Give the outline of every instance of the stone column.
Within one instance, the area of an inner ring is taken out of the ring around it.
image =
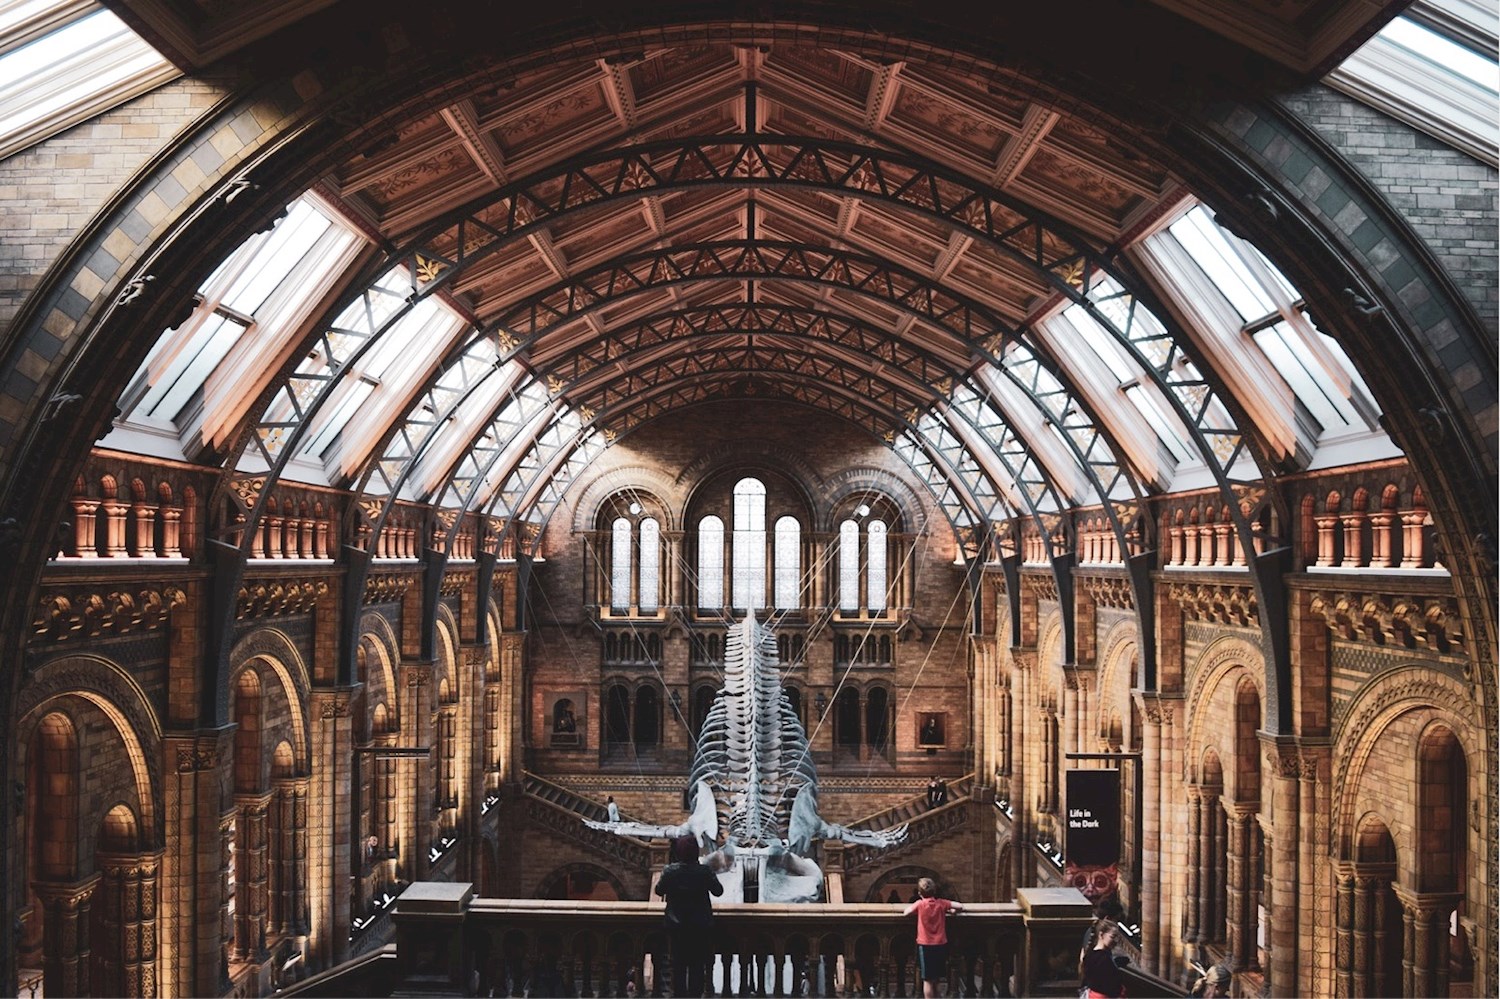
[[[1271,894],[1268,907],[1276,914],[1267,944],[1270,954],[1266,971],[1269,991],[1273,995],[1289,995],[1298,993],[1299,916],[1301,905],[1298,864],[1299,854],[1300,760],[1295,746],[1267,739],[1266,748],[1276,848],[1273,855],[1269,880]]]
[[[350,919],[352,835],[350,810],[354,720],[350,713],[351,688],[314,688],[311,697],[311,725],[312,759],[319,763],[310,777],[306,843],[307,849],[299,854],[307,857],[307,897],[310,970],[322,970],[348,958]]]
[[[1201,939],[1200,929],[1201,905],[1204,858],[1202,820],[1203,816],[1201,787],[1197,784],[1189,784],[1186,789],[1189,814],[1187,866],[1187,904],[1184,940],[1193,944]]]
[[[97,963],[102,979],[93,983],[94,993],[132,997],[152,997],[158,995],[156,968],[157,946],[157,897],[160,854],[118,855],[100,853],[95,859],[100,869],[101,885],[95,905],[103,905],[102,939],[94,942],[103,959]]]
[[[101,876],[95,874],[75,883],[35,882],[33,887],[41,907],[44,928],[43,991],[47,996],[86,996],[93,992],[90,977],[91,951],[90,924],[92,907]]]
[[[1016,648],[1011,650],[1013,670],[1010,703],[1012,761],[1010,783],[1010,800],[1012,807],[1011,879],[1013,889],[1032,886],[1035,881],[1035,865],[1032,860],[1030,826],[1031,811],[1027,800],[1028,790],[1027,762],[1028,756],[1029,676],[1037,654],[1032,649]]]
[[[236,867],[236,958],[243,961],[261,961],[266,957],[268,857],[267,813],[270,802],[270,795],[238,795],[235,800],[238,808],[237,843],[239,862]]]
[[[1460,896],[1453,893],[1425,892],[1411,892],[1398,884],[1393,887],[1402,906],[1405,943],[1403,951],[1403,996],[1431,996],[1448,995],[1448,915]]]
[[[1144,843],[1161,845],[1161,728],[1162,718],[1159,704],[1153,694],[1138,693],[1142,708],[1143,728],[1142,736],[1141,793],[1143,798],[1141,835]],[[1146,971],[1155,975],[1158,971],[1158,951],[1161,923],[1160,893],[1163,855],[1159,848],[1155,865],[1149,862],[1149,853],[1139,875],[1141,890],[1141,957]]]
[[[1355,877],[1348,865],[1340,865],[1337,884],[1335,965],[1336,995],[1344,999],[1355,996],[1353,980],[1355,887]]]
[[[407,762],[408,775],[406,800],[401,803],[403,833],[401,839],[400,871],[405,880],[416,881],[425,878],[432,839],[431,817],[436,796],[436,759],[414,759]],[[399,669],[398,681],[403,699],[400,712],[406,745],[436,748],[436,736],[433,711],[432,665],[428,664],[402,665]]]
[[[1229,862],[1226,873],[1229,878],[1226,894],[1229,911],[1226,919],[1229,936],[1230,971],[1243,971],[1256,965],[1256,863],[1250,853],[1254,843],[1253,823],[1260,808],[1259,802],[1236,801],[1229,805]]]
[[[1180,733],[1174,722],[1183,715],[1177,704],[1181,694],[1159,694],[1158,708],[1160,716],[1160,778],[1159,797],[1161,802],[1159,876],[1160,885],[1158,894],[1159,916],[1164,931],[1159,936],[1158,970],[1166,978],[1176,973],[1181,917],[1180,907],[1185,894],[1184,839],[1187,821],[1185,796],[1181,792],[1183,768],[1183,750]]]
[[[1324,927],[1332,923],[1335,916],[1332,897],[1333,875],[1329,867],[1329,813],[1331,750],[1327,744],[1303,744],[1299,750],[1298,859],[1298,923],[1304,927]],[[1298,961],[1298,992],[1304,995],[1329,995],[1334,988],[1333,971],[1326,949],[1326,937],[1309,931],[1298,935],[1302,953]]]
[[[163,817],[167,849],[161,861],[161,940],[158,980],[161,995],[219,996],[228,976],[222,936],[224,870],[221,835],[221,783],[218,772],[219,761],[232,759],[232,726],[210,732],[167,735],[164,740],[165,757],[176,764],[165,780]]]

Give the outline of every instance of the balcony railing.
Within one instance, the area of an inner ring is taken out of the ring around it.
[[[604,996],[659,993],[670,980],[670,955],[659,903],[525,900],[472,898],[469,885],[422,883],[412,886],[397,902],[395,913],[400,988],[405,991],[444,991],[453,994]],[[719,947],[713,966],[714,994],[772,996],[921,995],[915,960],[914,920],[895,905],[861,904],[827,905],[723,904],[714,906]],[[1020,903],[976,903],[948,922],[951,948],[948,995],[1076,995],[1078,948],[1091,913],[1087,900],[1073,889],[1022,889]]]

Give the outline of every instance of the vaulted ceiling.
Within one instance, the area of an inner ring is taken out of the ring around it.
[[[680,35],[640,31],[641,46],[488,67],[388,113],[312,184],[313,193],[382,249],[340,302],[309,327],[305,340],[324,366],[283,374],[278,398],[235,437],[224,465],[231,495],[246,499],[251,526],[341,374],[400,319],[376,277],[403,266],[407,303],[438,298],[471,324],[455,344],[410,358],[427,376],[368,452],[342,469],[376,528],[400,497],[535,525],[594,451],[648,420],[710,398],[786,399],[838,414],[882,437],[927,483],[970,551],[995,522],[1030,514],[1049,535],[1058,511],[1102,503],[1126,532],[1141,509],[1136,500],[1165,483],[1148,431],[1117,421],[1067,357],[1094,349],[1037,335],[1034,322],[1071,304],[1085,306],[1159,395],[1227,500],[1252,515],[1266,494],[1255,486],[1287,450],[1255,428],[1226,386],[1237,377],[1205,360],[1120,252],[1193,196],[1150,146],[1154,124],[1115,121],[1032,71],[974,63],[943,49],[773,26],[763,33],[742,27]],[[1157,9],[1114,12],[1140,34],[1108,58],[1170,87],[1156,54],[1167,49],[1198,65],[1223,54],[1294,81],[1369,35],[1396,5],[1336,1],[1279,6],[1163,1]],[[263,64],[279,42],[355,25],[350,5],[131,2],[109,5],[186,70],[202,70],[250,43],[248,66]],[[488,393],[493,402],[463,454],[433,444],[464,401]],[[495,368],[514,363],[525,370],[498,390]],[[348,321],[362,297],[372,320]]]

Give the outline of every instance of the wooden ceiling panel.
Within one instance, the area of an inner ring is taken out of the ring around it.
[[[571,132],[576,132],[606,116],[613,119],[597,81],[530,107],[523,114],[507,117],[492,131],[507,158],[515,158]]]
[[[1139,205],[1140,196],[1116,180],[1090,170],[1073,161],[1058,155],[1044,146],[1036,152],[1021,175],[1023,183],[1038,190],[1047,191],[1069,205],[1068,215],[1096,232],[1106,227],[1117,232],[1126,214]]]
[[[991,118],[977,114],[971,106],[939,100],[926,90],[902,85],[898,94],[891,117],[895,121],[980,161],[993,162],[1010,133]]]
[[[629,76],[638,105],[650,102],[667,91],[697,81],[707,80],[728,71],[739,69],[733,47],[725,45],[710,45],[697,47],[684,46],[660,50],[630,67]]]
[[[804,46],[776,46],[766,54],[765,65],[771,70],[783,70],[792,76],[799,77],[823,89],[839,95],[848,102],[864,104],[874,74],[868,64],[848,59],[830,50]]]

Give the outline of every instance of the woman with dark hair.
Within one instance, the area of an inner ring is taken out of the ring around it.
[[[723,895],[723,886],[709,867],[699,862],[698,844],[694,836],[683,836],[672,840],[670,852],[671,862],[664,868],[654,892],[667,900],[664,921],[671,944],[672,981],[674,997],[704,995],[705,967],[712,951],[712,911],[710,895]]]

